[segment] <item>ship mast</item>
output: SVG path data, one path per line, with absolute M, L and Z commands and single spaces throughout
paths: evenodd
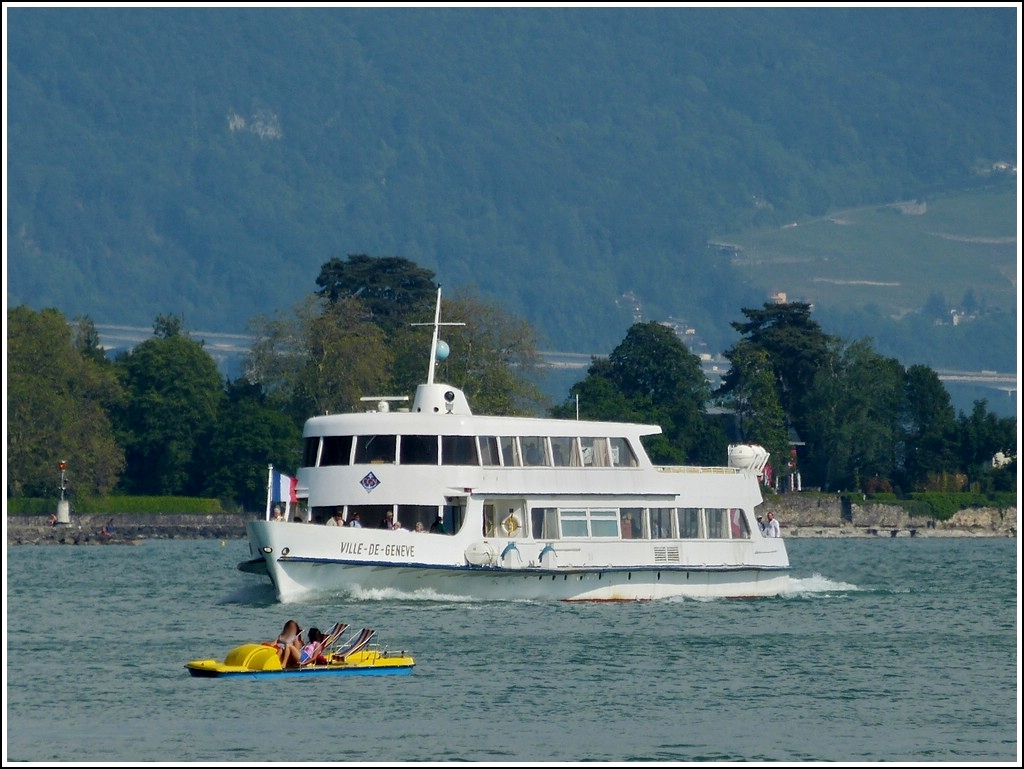
M 440 323 L 441 295 L 441 287 L 438 285 L 434 320 L 432 324 L 432 336 L 429 367 L 428 369 L 427 384 L 430 385 L 434 383 L 434 378 L 438 347 L 439 340 L 438 335 L 440 326 L 463 326 L 466 324 L 461 322 Z M 425 323 L 415 323 L 410 325 L 418 326 L 429 325 Z

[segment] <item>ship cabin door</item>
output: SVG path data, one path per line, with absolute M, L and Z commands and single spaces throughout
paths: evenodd
M 454 497 L 446 497 L 443 509 L 443 531 L 447 534 L 454 534 L 461 530 L 466 515 L 467 497 L 463 496 L 458 496 Z
M 527 536 L 526 521 L 526 501 L 522 499 L 492 499 L 484 501 L 484 511 L 483 532 L 485 537 L 514 538 L 521 538 Z

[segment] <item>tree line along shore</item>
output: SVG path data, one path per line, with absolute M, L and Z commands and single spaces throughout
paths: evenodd
M 1017 537 L 1017 508 L 972 508 L 961 510 L 947 520 L 911 516 L 899 505 L 844 503 L 840 498 L 828 499 L 791 494 L 763 503 L 756 509 L 759 516 L 771 510 L 780 521 L 784 538 L 866 537 Z M 224 513 L 200 515 L 166 514 L 70 515 L 70 523 L 51 525 L 45 516 L 7 516 L 7 545 L 88 544 L 134 544 L 153 539 L 243 539 L 246 522 L 261 517 L 262 513 Z

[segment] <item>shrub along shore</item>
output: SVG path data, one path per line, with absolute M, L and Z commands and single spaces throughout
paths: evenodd
M 858 503 L 836 496 L 807 495 L 798 493 L 771 497 L 758 507 L 757 514 L 762 515 L 771 510 L 781 522 L 783 537 L 962 537 L 966 536 L 1015 537 L 1017 533 L 1017 507 L 1002 508 L 988 507 L 962 509 L 946 520 L 923 516 L 911 516 L 902 506 L 866 502 Z M 108 544 L 133 544 L 154 539 L 241 539 L 245 537 L 245 522 L 263 517 L 261 513 L 160 514 L 135 514 L 131 513 L 78 515 L 72 512 L 69 524 L 49 525 L 47 515 L 8 515 L 5 521 L 8 545 L 55 544 L 95 545 Z

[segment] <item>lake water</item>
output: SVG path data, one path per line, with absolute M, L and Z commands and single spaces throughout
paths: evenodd
M 275 603 L 268 583 L 234 568 L 249 555 L 244 540 L 154 541 L 135 546 L 18 546 L 6 548 L 6 705 L 4 762 L 289 762 L 661 762 L 1020 762 L 1018 551 L 1017 539 L 790 539 L 793 585 L 788 595 L 769 599 L 598 604 L 465 602 L 390 595 L 327 598 L 285 606 Z M 412 676 L 261 680 L 192 679 L 182 665 L 192 658 L 222 657 L 234 644 L 272 639 L 291 616 L 304 627 L 328 627 L 337 620 L 378 629 L 382 641 L 415 655 L 417 666 Z

